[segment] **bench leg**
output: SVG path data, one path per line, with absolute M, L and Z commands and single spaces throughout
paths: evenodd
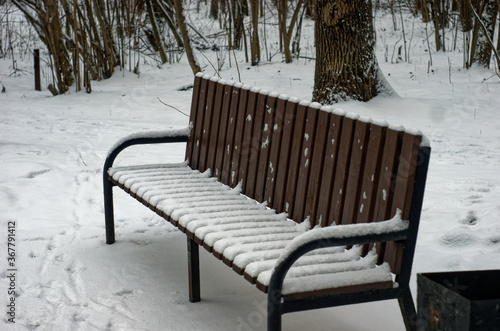
M 190 302 L 198 302 L 201 300 L 200 293 L 200 280 L 199 257 L 199 246 L 193 239 L 187 238 L 188 252 L 188 263 L 189 285 L 189 298 Z
M 113 244 L 115 241 L 114 217 L 113 202 L 113 186 L 111 182 L 105 177 L 103 182 L 104 202 L 105 225 L 106 233 L 106 244 Z
M 267 331 L 281 331 L 282 325 L 281 294 L 277 295 L 270 290 L 268 293 L 268 310 Z
M 410 290 L 406 289 L 407 290 L 403 290 L 403 296 L 398 299 L 400 307 L 404 320 L 406 330 L 411 331 L 417 331 L 417 313 L 415 307 Z

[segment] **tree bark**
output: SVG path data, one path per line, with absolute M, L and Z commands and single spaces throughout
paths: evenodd
M 283 51 L 285 58 L 285 63 L 291 63 L 293 59 L 292 58 L 292 53 L 290 49 L 290 45 L 292 38 L 292 33 L 298 19 L 300 11 L 303 5 L 304 0 L 298 0 L 298 1 L 291 19 L 289 27 L 287 29 L 287 22 L 288 0 L 278 0 L 278 18 L 281 36 L 283 43 Z
M 368 101 L 377 94 L 377 79 L 376 60 L 374 51 L 375 37 L 373 28 L 372 9 L 371 0 L 318 0 L 316 11 L 317 15 L 315 26 L 316 57 L 315 80 L 313 92 L 313 101 L 330 104 L 343 100 L 353 99 L 364 101 Z
M 257 65 L 260 61 L 260 45 L 258 29 L 259 9 L 259 0 L 251 0 L 251 13 L 252 27 L 251 50 L 251 66 Z
M 194 75 L 201 71 L 201 69 L 197 63 L 192 50 L 185 22 L 185 18 L 183 12 L 182 0 L 173 0 L 176 16 L 177 21 L 181 35 L 188 60 Z
M 175 12 L 172 8 L 171 8 L 169 3 L 165 1 L 166 2 L 160 2 L 162 1 L 155 0 L 155 1 L 159 8 L 161 12 L 175 39 L 177 43 L 178 47 L 183 48 L 184 46 L 182 39 L 177 31 L 175 24 L 175 22 L 171 14 Z
M 159 52 L 161 59 L 162 63 L 166 63 L 167 62 L 167 58 L 165 53 L 160 35 L 156 18 L 151 0 L 146 0 L 146 5 L 152 28 L 154 36 L 155 49 Z
M 478 32 L 477 49 L 474 59 L 481 66 L 490 68 L 490 64 L 492 49 L 492 44 L 488 41 L 488 35 L 491 41 L 494 37 L 497 14 L 498 14 L 498 0 L 486 0 L 486 2 L 483 13 L 481 17 L 482 22 L 484 26 L 484 30 L 482 25 Z M 478 26 L 480 23 L 478 21 Z

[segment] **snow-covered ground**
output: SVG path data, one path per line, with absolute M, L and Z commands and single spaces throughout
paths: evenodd
M 140 76 L 118 72 L 109 80 L 93 83 L 91 94 L 73 92 L 53 98 L 48 90 L 34 91 L 32 74 L 10 77 L 12 60 L 0 58 L 0 78 L 7 91 L 0 95 L 0 280 L 1 330 L 265 330 L 266 296 L 205 251 L 201 250 L 202 303 L 189 303 L 187 293 L 187 260 L 185 236 L 169 224 L 121 192 L 116 193 L 117 243 L 105 245 L 101 173 L 106 152 L 120 138 L 133 132 L 185 127 L 188 123 L 187 117 L 159 101 L 189 112 L 191 91 L 177 91 L 181 87 L 192 83 L 193 77 L 187 63 L 157 67 L 142 66 Z M 378 97 L 368 103 L 350 102 L 338 105 L 346 110 L 423 131 L 429 138 L 433 149 L 412 278 L 412 289 L 416 298 L 416 273 L 456 270 L 500 269 L 500 79 L 490 70 L 475 68 L 464 71 L 460 52 L 432 53 L 433 65 L 428 72 L 428 58 L 422 25 L 416 24 L 411 53 L 411 63 L 396 63 L 384 62 L 383 42 L 379 39 L 378 57 L 382 70 L 400 97 Z M 388 301 L 285 315 L 284 330 L 404 330 L 397 301 Z M 310 100 L 313 83 L 314 62 L 302 59 L 288 65 L 280 62 L 277 55 L 272 63 L 264 62 L 256 67 L 239 63 L 242 82 Z M 118 164 L 183 161 L 184 145 L 178 144 L 165 147 L 132 148 L 119 157 Z M 15 236 L 15 324 L 7 323 L 10 279 L 7 265 L 9 224 L 15 223 Z M 231 69 L 226 64 L 220 74 L 222 78 L 239 80 L 234 61 Z M 383 40 L 392 48 L 399 35 L 386 32 Z M 197 56 L 208 74 L 215 73 L 204 57 Z M 31 72 L 31 62 L 18 63 L 24 69 Z M 386 26 L 378 24 L 379 35 Z M 206 55 L 214 61 L 214 52 Z

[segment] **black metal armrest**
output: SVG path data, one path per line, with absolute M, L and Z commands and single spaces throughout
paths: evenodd
M 291 267 L 300 257 L 309 252 L 316 249 L 328 247 L 354 245 L 381 242 L 402 240 L 406 238 L 408 234 L 409 222 L 401 220 L 401 213 L 399 209 L 393 219 L 385 221 L 368 223 L 333 226 L 313 229 L 302 234 L 297 237 L 288 244 L 276 262 L 275 268 L 269 284 L 269 293 L 281 293 L 284 279 L 288 271 Z
M 187 142 L 190 134 L 190 128 L 188 127 L 183 129 L 162 131 L 142 132 L 133 134 L 125 137 L 117 142 L 109 151 L 104 164 L 104 176 L 106 177 L 107 170 L 112 167 L 114 161 L 120 152 L 126 148 L 134 145 L 149 144 L 168 143 Z
M 187 142 L 190 134 L 190 127 L 178 130 L 159 131 L 138 133 L 130 135 L 118 141 L 109 151 L 104 164 L 103 171 L 103 184 L 104 202 L 106 234 L 106 240 L 107 244 L 111 244 L 115 242 L 113 207 L 113 200 L 112 193 L 113 183 L 108 178 L 108 171 L 112 166 L 118 154 L 126 148 L 135 145 L 149 144 L 168 143 Z

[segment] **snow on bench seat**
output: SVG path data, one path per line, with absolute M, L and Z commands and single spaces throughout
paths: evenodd
M 319 291 L 332 288 L 339 288 L 357 285 L 377 283 L 392 284 L 392 276 L 389 266 L 385 263 L 380 266 L 375 265 L 378 257 L 375 250 L 370 251 L 368 255 L 364 257 L 360 256 L 361 250 L 357 247 L 347 251 L 337 254 L 340 259 L 323 263 L 313 260 L 309 260 L 307 264 L 298 264 L 293 266 L 288 273 L 283 284 L 283 294 Z M 260 272 L 257 278 L 257 287 L 266 293 L 272 275 L 273 269 Z
M 142 202 L 170 220 L 190 237 L 252 283 L 256 284 L 260 290 L 267 292 L 269 281 L 275 266 L 295 238 L 309 230 L 309 222 L 297 223 L 288 219 L 286 214 L 277 212 L 241 194 L 240 187 L 231 188 L 218 182 L 206 171 L 202 173 L 189 167 L 187 162 L 177 164 L 151 165 L 110 168 L 108 172 L 114 183 L 133 195 Z M 284 282 L 284 294 L 309 292 L 368 283 L 381 283 L 376 286 L 384 286 L 393 281 L 388 265 L 376 266 L 377 256 L 374 249 L 362 258 L 362 246 L 355 246 L 349 249 L 338 247 L 319 249 L 311 252 L 299 258 L 290 270 Z

